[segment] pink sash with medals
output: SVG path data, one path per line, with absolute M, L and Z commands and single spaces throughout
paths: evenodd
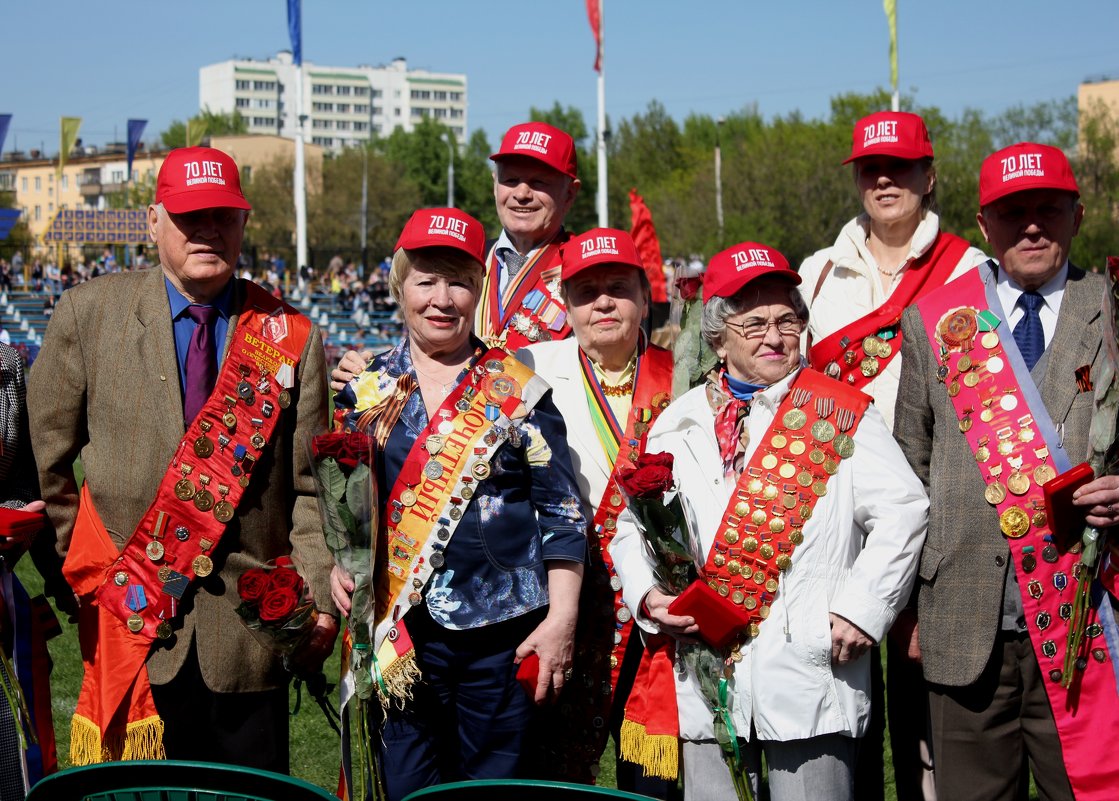
M 993 272 L 985 264 L 917 302 L 938 365 L 937 378 L 944 384 L 986 487 L 985 498 L 999 514 L 1000 528 L 1007 538 L 1018 580 L 1029 635 L 1040 666 L 1049 679 L 1046 687 L 1071 785 L 1077 801 L 1114 799 L 1119 782 L 1119 762 L 1106 758 L 1099 744 L 1119 739 L 1119 704 L 1113 651 L 1103 635 L 1104 629 L 1094 607 L 1083 652 L 1077 655 L 1072 685 L 1066 691 L 1061 684 L 1075 574 L 1081 568 L 1076 552 L 1061 553 L 1053 543 L 1044 509 L 1042 484 L 1070 467 L 1053 425 L 1002 315 Z
M 469 376 L 455 387 L 413 446 L 386 503 L 386 567 L 377 580 L 374 646 L 379 670 L 390 695 L 399 700 L 409 697 L 409 686 L 418 676 L 413 649 L 409 645 L 403 618 L 409 609 L 423 602 L 422 592 L 433 572 L 445 563 L 443 554 L 479 483 L 489 477 L 492 457 L 505 441 L 519 437 L 514 424 L 523 419 L 550 388 L 534 372 L 500 349 L 490 349 L 473 366 Z

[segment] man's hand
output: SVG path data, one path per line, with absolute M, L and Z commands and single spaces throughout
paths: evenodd
M 340 361 L 338 366 L 331 372 L 331 381 L 330 386 L 333 391 L 338 392 L 344 389 L 347 384 L 357 375 L 364 371 L 374 354 L 371 350 L 365 350 L 360 353 L 353 351 L 347 351 Z
M 693 640 L 699 629 L 694 618 L 690 616 L 682 616 L 669 613 L 668 607 L 678 596 L 669 595 L 656 588 L 651 588 L 645 595 L 642 603 L 643 609 L 648 619 L 657 625 L 661 632 L 668 634 L 678 639 L 689 641 Z
M 320 612 L 316 625 L 305 643 L 292 654 L 290 661 L 293 672 L 303 675 L 309 675 L 317 673 L 321 670 L 323 664 L 332 652 L 339 628 L 337 619 L 330 614 Z
M 829 613 L 832 638 L 832 662 L 839 664 L 847 664 L 855 661 L 868 651 L 874 644 L 873 640 L 860 629 L 842 617 L 833 613 Z
M 1119 525 L 1119 476 L 1110 475 L 1097 478 L 1076 490 L 1073 497 L 1074 506 L 1087 507 L 1086 521 L 1091 527 L 1104 528 Z
M 906 658 L 915 663 L 921 663 L 921 654 L 919 642 L 919 626 L 916 611 L 910 608 L 904 608 L 899 614 L 889 633 L 889 637 Z
M 555 701 L 570 675 L 574 650 L 575 619 L 549 614 L 516 649 L 516 660 L 518 664 L 533 653 L 539 656 L 539 672 L 534 700 L 539 705 L 550 699 Z

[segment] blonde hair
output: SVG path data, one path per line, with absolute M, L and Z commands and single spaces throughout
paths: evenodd
M 484 269 L 482 265 L 466 253 L 453 248 L 436 247 L 410 250 L 401 247 L 394 253 L 388 278 L 388 289 L 398 305 L 403 305 L 403 283 L 413 270 L 419 268 L 456 280 L 462 280 L 470 284 L 476 295 L 481 291 Z

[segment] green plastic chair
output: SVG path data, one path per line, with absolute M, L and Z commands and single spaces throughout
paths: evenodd
M 232 765 L 185 761 L 157 760 L 104 763 L 67 769 L 44 778 L 31 789 L 26 801 L 338 801 L 334 795 L 302 780 L 276 773 Z
M 650 801 L 650 797 L 619 790 L 589 785 L 537 780 L 523 780 L 507 779 L 464 781 L 436 785 L 418 790 L 407 796 L 403 801 L 605 801 L 609 799 L 627 799 L 631 801 Z

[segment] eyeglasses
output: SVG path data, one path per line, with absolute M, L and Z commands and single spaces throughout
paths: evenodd
M 775 327 L 780 335 L 784 336 L 800 334 L 803 328 L 803 321 L 794 315 L 788 315 L 775 320 L 764 320 L 757 318 L 751 318 L 739 323 L 733 323 L 728 320 L 724 325 L 736 331 L 745 339 L 760 339 L 765 337 L 770 327 Z

